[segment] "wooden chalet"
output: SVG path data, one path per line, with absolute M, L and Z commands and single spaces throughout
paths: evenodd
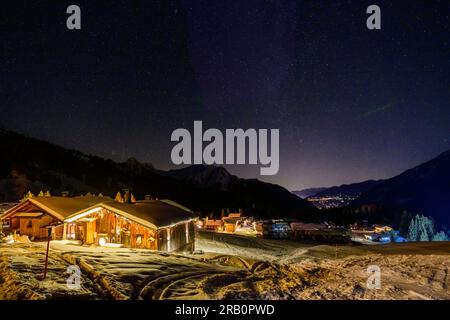
M 133 203 L 121 203 L 106 197 L 87 196 L 75 197 L 44 197 L 29 198 L 3 213 L 0 218 L 8 228 L 8 231 L 27 236 L 32 240 L 46 239 L 49 225 L 52 229 L 52 239 L 57 240 L 79 240 L 84 244 L 90 245 L 128 247 L 167 251 L 193 251 L 195 236 L 194 223 L 195 217 L 190 210 L 174 202 L 166 200 L 151 200 L 137 201 Z

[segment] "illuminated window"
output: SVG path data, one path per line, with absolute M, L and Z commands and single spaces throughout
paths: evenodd
M 137 246 L 141 246 L 142 244 L 143 235 L 136 235 L 136 244 Z

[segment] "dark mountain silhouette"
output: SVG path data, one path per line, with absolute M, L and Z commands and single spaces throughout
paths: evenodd
M 368 180 L 361 182 L 348 184 L 344 184 L 339 186 L 335 186 L 327 188 L 324 190 L 320 191 L 313 195 L 314 197 L 337 196 L 356 197 L 378 185 L 384 181 L 382 180 Z
M 374 205 L 378 207 L 376 214 L 383 215 L 390 209 L 395 208 L 405 209 L 415 214 L 418 213 L 432 217 L 439 224 L 443 226 L 450 227 L 450 151 L 447 151 L 435 158 L 385 181 L 364 193 L 350 204 L 354 207 L 360 207 L 364 205 Z
M 313 188 L 300 191 L 294 192 L 297 196 L 301 195 L 301 197 L 311 202 L 319 209 L 342 208 L 347 206 L 362 193 L 369 190 L 383 181 L 381 180 L 370 180 L 362 182 L 324 188 Z
M 223 167 L 207 166 L 194 166 L 166 172 L 155 169 L 151 164 L 141 163 L 132 157 L 124 163 L 117 163 L 111 160 L 85 154 L 79 151 L 66 149 L 56 145 L 9 131 L 0 129 L 0 201 L 17 201 L 29 190 L 36 194 L 41 190 L 48 190 L 55 196 L 67 190 L 71 196 L 90 192 L 113 196 L 119 189 L 130 188 L 137 198 L 142 198 L 146 195 L 150 195 L 154 198 L 164 198 L 173 200 L 202 214 L 219 214 L 222 208 L 233 210 L 241 209 L 247 214 L 264 218 L 281 217 L 302 217 L 303 213 L 313 208 L 311 204 L 277 185 L 262 182 L 255 179 L 241 179 L 228 173 Z
M 318 193 L 324 191 L 328 189 L 327 187 L 319 187 L 317 188 L 310 188 L 294 191 L 292 191 L 292 193 L 303 199 L 305 199 Z
M 196 185 L 203 188 L 215 187 L 222 190 L 226 190 L 230 185 L 233 179 L 236 179 L 236 177 L 231 175 L 225 168 L 218 166 L 197 165 L 193 165 L 188 167 L 180 169 L 172 170 L 166 172 L 167 175 Z

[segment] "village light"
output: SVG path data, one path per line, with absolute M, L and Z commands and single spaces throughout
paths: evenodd
M 97 207 L 92 209 L 91 209 L 85 212 L 75 216 L 66 220 L 67 223 L 70 223 L 77 220 L 78 219 L 91 214 L 98 211 L 102 209 L 101 207 Z

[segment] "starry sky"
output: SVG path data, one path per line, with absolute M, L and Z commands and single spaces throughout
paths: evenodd
M 259 0 L 237 1 L 204 0 L 126 1 L 7 1 L 3 2 L 0 14 L 0 95 L 0 126 L 71 148 L 119 161 L 133 157 L 162 169 L 175 168 L 170 159 L 171 131 L 181 127 L 193 130 L 193 120 L 202 120 L 205 128 L 280 128 L 280 170 L 276 176 L 259 176 L 259 165 L 226 166 L 231 173 L 247 178 L 255 178 L 279 184 L 291 190 L 391 177 L 450 149 L 450 3 L 446 1 L 327 1 Z M 81 7 L 82 30 L 71 31 L 66 28 L 66 9 L 72 3 Z M 373 3 L 381 7 L 381 30 L 368 30 L 366 8 Z

